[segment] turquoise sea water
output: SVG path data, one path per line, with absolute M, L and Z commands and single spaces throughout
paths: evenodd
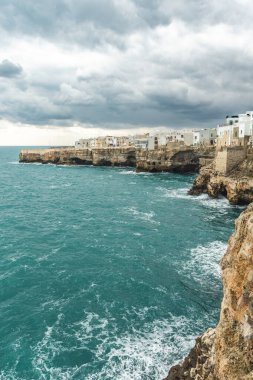
M 186 195 L 194 177 L 171 174 L 136 174 L 132 169 L 55 166 L 51 165 L 17 164 L 19 148 L 0 148 L 0 240 L 1 244 L 0 275 L 0 379 L 101 380 L 161 380 L 166 374 L 170 366 L 183 357 L 192 345 L 196 336 L 217 323 L 222 292 L 218 262 L 225 251 L 228 238 L 234 228 L 234 220 L 242 210 L 231 206 L 225 199 L 211 200 L 206 196 L 192 197 Z

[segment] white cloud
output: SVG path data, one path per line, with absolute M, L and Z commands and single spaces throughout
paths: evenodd
M 88 137 L 94 137 L 110 135 L 117 135 L 115 136 L 144 133 L 150 130 L 144 126 L 137 128 L 127 128 L 128 125 L 112 126 L 117 129 L 112 129 L 108 126 L 101 126 L 99 127 L 95 125 L 81 125 L 77 124 L 70 127 L 45 125 L 42 128 L 35 125 L 18 123 L 13 123 L 7 120 L 0 120 L 0 146 L 13 146 L 11 145 L 20 146 L 69 146 L 74 145 L 75 141 L 81 138 Z M 117 127 L 121 127 L 118 130 Z

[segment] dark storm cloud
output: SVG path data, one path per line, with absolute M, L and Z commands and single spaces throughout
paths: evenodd
M 40 0 L 2 0 L 0 4 L 0 32 L 1 38 L 0 56 L 3 61 L 0 65 L 0 76 L 14 79 L 0 85 L 0 116 L 15 121 L 40 125 L 45 124 L 60 124 L 71 125 L 75 122 L 90 123 L 115 127 L 125 125 L 142 125 L 155 126 L 163 124 L 173 127 L 192 126 L 212 126 L 227 114 L 253 109 L 252 80 L 253 50 L 251 44 L 253 33 L 252 19 L 253 5 L 249 0 L 187 0 L 92 0 Z M 18 57 L 19 65 L 12 63 L 12 56 Z M 26 75 L 21 75 L 22 67 Z
M 95 37 L 103 40 L 104 36 L 101 32 L 106 30 L 110 32 L 108 37 L 113 33 L 120 34 L 127 34 L 132 31 L 149 27 L 153 28 L 159 25 L 167 25 L 176 20 L 181 20 L 192 26 L 201 28 L 205 24 L 215 24 L 224 23 L 237 26 L 239 18 L 241 26 L 251 20 L 251 11 L 247 6 L 243 7 L 240 0 L 235 1 L 224 0 L 223 2 L 202 0 L 174 0 L 170 1 L 164 0 L 92 0 L 46 0 L 42 1 L 34 0 L 27 0 L 23 3 L 19 0 L 1 0 L 0 9 L 0 23 L 2 28 L 9 32 L 20 34 L 60 39 L 66 40 L 76 37 L 72 42 L 86 44 Z M 93 35 L 87 35 L 88 30 L 93 30 Z
M 27 35 L 38 36 L 64 42 L 67 41 L 74 44 L 89 45 L 100 44 L 105 40 L 117 42 L 117 34 L 119 40 L 121 34 L 128 33 L 132 30 L 143 25 L 143 21 L 135 12 L 135 6 L 129 2 L 123 2 L 123 5 L 116 1 L 110 0 L 77 0 L 73 1 L 65 0 L 47 0 L 41 1 L 27 0 L 23 3 L 18 0 L 2 0 L 0 6 L 1 11 L 0 20 L 1 27 L 7 31 L 17 35 Z
M 6 59 L 0 63 L 0 77 L 3 77 L 10 78 L 19 76 L 22 72 L 22 67 L 19 65 L 15 64 L 10 61 Z

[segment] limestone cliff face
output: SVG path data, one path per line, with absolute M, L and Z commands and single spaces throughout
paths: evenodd
M 19 157 L 19 161 L 22 162 L 29 163 L 38 162 L 46 164 L 48 163 L 59 164 L 67 164 L 71 165 L 80 164 L 85 164 L 87 165 L 92 164 L 92 155 L 91 151 L 87 149 L 77 150 L 73 148 L 52 148 L 48 149 L 37 149 L 21 150 Z
M 136 163 L 136 167 L 137 171 L 160 172 L 160 171 L 167 172 L 175 172 L 182 173 L 193 172 L 197 172 L 201 166 L 206 164 L 213 160 L 215 152 L 213 148 L 203 149 L 205 148 L 190 148 L 182 146 L 181 147 L 172 149 L 148 150 L 141 150 L 137 151 Z
M 79 165 L 112 166 L 135 166 L 135 151 L 133 148 L 103 149 L 96 149 L 92 150 L 88 149 L 62 148 L 53 148 L 49 149 L 42 149 L 22 150 L 19 157 L 20 162 L 30 163 L 35 162 L 40 162 L 45 164 L 50 163 L 56 164 L 71 165 Z
M 204 335 L 196 340 L 196 344 L 187 357 L 179 364 L 171 368 L 166 380 L 253 380 L 253 204 L 251 204 L 241 215 L 236 222 L 236 228 L 235 232 L 230 239 L 227 251 L 221 262 L 223 286 L 224 286 L 224 295 L 221 309 L 220 320 L 216 328 L 208 330 Z
M 212 197 L 216 198 L 220 195 L 225 195 L 231 204 L 248 204 L 253 202 L 253 177 L 251 176 L 243 175 L 243 171 L 238 167 L 236 172 L 233 172 L 229 175 L 222 175 L 215 171 L 212 166 L 203 167 L 200 171 L 200 175 L 195 180 L 191 190 L 189 192 L 190 195 L 199 195 L 202 193 L 207 193 Z
M 136 165 L 136 153 L 134 148 L 116 148 L 108 149 L 103 148 L 105 149 L 93 149 L 92 152 L 92 164 L 95 166 L 132 166 L 132 167 Z
M 153 150 L 153 151 L 138 149 L 133 147 L 125 148 L 111 148 L 89 149 L 61 148 L 40 149 L 22 150 L 19 157 L 20 162 L 30 163 L 35 162 L 72 165 L 116 166 L 129 166 L 136 167 L 136 171 L 141 171 L 160 172 L 164 171 L 171 172 L 179 172 L 184 173 L 198 171 L 201 166 L 207 164 L 214 156 L 214 148 L 205 149 L 179 147 L 173 149 Z

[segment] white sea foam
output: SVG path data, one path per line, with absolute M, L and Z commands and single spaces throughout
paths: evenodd
M 182 316 L 174 316 L 170 314 L 164 319 L 144 323 L 140 329 L 133 326 L 126 332 L 119 331 L 113 316 L 108 315 L 108 318 L 101 318 L 97 313 L 86 312 L 82 320 L 66 327 L 64 323 L 64 315 L 60 314 L 54 324 L 46 327 L 43 338 L 33 348 L 34 356 L 32 362 L 34 374 L 40 379 L 59 380 L 81 379 L 90 380 L 137 380 L 162 379 L 167 374 L 169 367 L 183 357 L 193 345 L 195 337 L 193 331 L 199 333 L 204 329 L 203 325 L 206 321 L 196 319 L 193 321 Z M 67 366 L 59 366 L 53 361 L 59 355 L 82 348 L 86 349 L 91 341 L 95 342 L 91 352 L 93 359 L 88 363 L 80 364 L 73 367 Z M 145 307 L 145 308 L 126 311 L 126 319 L 129 323 L 131 315 L 135 315 L 140 319 L 144 321 L 154 308 Z M 11 371 L 0 372 L 0 380 L 22 379 L 16 375 L 16 371 L 14 367 Z M 210 318 L 207 314 L 206 319 Z
M 187 193 L 189 189 L 187 188 L 169 189 L 162 187 L 157 187 L 157 191 L 158 189 L 161 193 L 162 191 L 162 197 L 171 198 L 184 199 L 188 199 L 189 197 L 187 194 Z
M 155 214 L 153 211 L 147 212 L 143 212 L 138 210 L 134 207 L 129 207 L 131 208 L 124 208 L 125 212 L 131 215 L 136 219 L 155 224 L 160 224 L 160 222 L 155 220 L 154 221 Z
M 205 206 L 209 208 L 213 208 L 218 210 L 219 212 L 222 208 L 223 211 L 232 207 L 229 203 L 229 202 L 226 198 L 221 196 L 218 198 L 210 198 L 207 194 L 203 194 L 197 197 L 194 197 L 194 199 L 199 200 L 200 203 Z
M 39 162 L 18 162 L 17 164 L 22 165 L 34 165 L 38 166 L 41 165 L 45 165 Z M 15 162 L 8 162 L 11 164 L 16 164 Z
M 183 317 L 174 317 L 170 316 L 167 320 L 158 320 L 152 323 L 145 323 L 142 330 L 133 329 L 132 333 L 128 333 L 121 335 L 115 335 L 110 343 L 111 348 L 108 352 L 108 342 L 106 341 L 100 345 L 96 358 L 98 362 L 104 360 L 105 364 L 101 371 L 93 373 L 87 376 L 87 380 L 101 380 L 108 379 L 127 380 L 162 379 L 166 374 L 170 366 L 176 358 L 178 359 L 184 355 L 190 348 L 193 345 L 194 339 L 189 321 Z
M 58 184 L 60 185 L 53 184 L 48 187 L 51 189 L 58 189 L 70 187 L 73 185 L 70 183 L 64 183 L 66 184 L 62 183 L 64 184 Z
M 20 163 L 19 161 L 10 161 L 12 162 L 8 162 L 8 164 L 17 165 L 21 164 Z
M 137 172 L 139 173 L 135 173 L 139 176 L 153 176 L 154 174 L 155 173 L 147 172 Z
M 215 199 L 210 197 L 206 194 L 202 194 L 199 196 L 194 196 L 188 195 L 189 188 L 185 188 L 169 189 L 162 187 L 157 187 L 156 189 L 160 191 L 162 193 L 162 197 L 168 198 L 185 199 L 186 199 L 191 202 L 197 202 L 208 208 L 215 209 L 220 213 L 226 213 L 229 208 L 237 207 L 239 206 L 232 206 L 229 202 L 225 197 L 221 196 Z
M 135 170 L 123 170 L 119 172 L 119 174 L 124 175 L 136 175 L 137 174 Z
M 184 263 L 180 272 L 185 274 L 197 281 L 201 283 L 206 282 L 211 283 L 212 281 L 212 286 L 217 286 L 220 275 L 220 261 L 226 250 L 227 246 L 226 244 L 220 241 L 214 241 L 206 245 L 199 245 L 195 248 L 191 249 L 188 260 Z
M 23 378 L 22 378 L 18 375 L 17 374 L 15 370 L 16 369 L 7 370 L 7 371 L 2 370 L 0 373 L 0 380 L 27 380 Z

